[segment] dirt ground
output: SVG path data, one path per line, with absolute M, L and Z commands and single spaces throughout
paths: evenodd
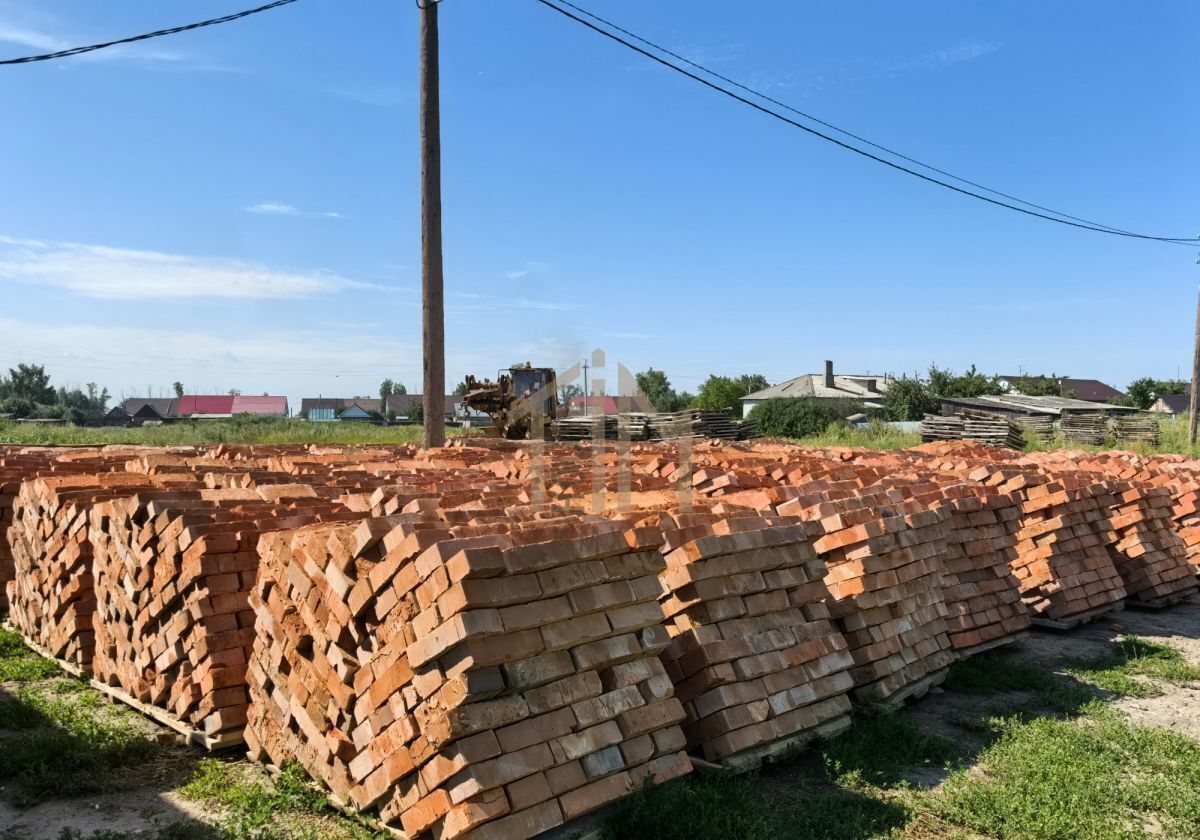
M 74 829 L 86 836 L 100 829 L 152 835 L 155 828 L 181 821 L 211 824 L 220 816 L 183 797 L 176 790 L 189 780 L 202 754 L 179 745 L 163 752 L 163 758 L 128 771 L 121 792 L 46 801 L 26 809 L 6 804 L 0 788 L 0 839 L 58 840 L 64 829 Z M 1160 612 L 1124 610 L 1069 631 L 1034 630 L 1027 639 L 1009 647 L 1015 656 L 1059 670 L 1075 660 L 1104 656 L 1113 642 L 1127 633 L 1174 647 L 1189 661 L 1200 664 L 1200 602 L 1194 600 Z M 910 712 L 922 727 L 957 740 L 972 737 L 955 723 L 966 714 L 979 714 L 981 703 L 994 705 L 998 713 L 1015 706 L 1037 714 L 1029 696 L 1019 694 L 967 695 L 936 689 L 910 706 Z M 1200 688 L 1158 682 L 1161 694 L 1148 698 L 1118 698 L 1113 703 L 1135 723 L 1178 730 L 1200 740 Z M 923 768 L 913 771 L 910 781 L 923 787 L 936 786 L 947 772 L 939 768 Z M 135 725 L 172 735 L 151 721 L 137 716 Z

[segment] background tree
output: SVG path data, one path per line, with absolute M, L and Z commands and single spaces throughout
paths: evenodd
M 937 413 L 940 409 L 940 403 L 920 377 L 905 375 L 890 381 L 887 392 L 883 397 L 882 401 L 885 417 L 892 421 L 913 421 L 920 420 L 928 413 Z
M 575 397 L 583 395 L 583 390 L 578 384 L 565 384 L 560 387 L 558 391 L 558 395 L 559 405 L 565 408 L 569 407 L 572 399 Z
M 185 390 L 183 383 L 179 381 L 175 381 L 172 386 L 173 390 L 175 394 L 176 398 L 180 399 L 184 396 Z
M 389 378 L 385 378 L 380 385 L 379 390 L 380 399 L 382 403 L 386 403 L 387 399 L 394 394 L 395 383 Z
M 466 381 L 465 379 L 456 385 L 453 391 L 453 396 L 464 396 L 468 390 Z
M 1025 375 L 1018 381 L 1016 388 L 1022 395 L 1031 396 L 1061 396 L 1061 380 L 1068 377 L 1059 377 L 1055 372 L 1048 376 L 1042 375 L 1030 377 Z
M 409 420 L 415 423 L 424 423 L 424 417 L 423 404 L 419 402 L 415 402 L 409 406 L 406 413 Z
M 657 412 L 669 412 L 677 410 L 678 396 L 672 387 L 668 378 L 663 371 L 651 367 L 647 370 L 634 375 L 638 392 L 646 398 Z
M 228 395 L 233 397 L 237 397 L 241 396 L 241 390 L 236 388 L 232 388 L 228 390 Z
M 1180 395 L 1188 393 L 1187 383 L 1179 380 L 1157 380 L 1150 377 L 1143 377 L 1132 381 L 1126 389 L 1126 405 L 1144 410 L 1149 408 L 1158 397 L 1166 395 Z
M 851 415 L 862 411 L 861 403 L 851 400 L 835 400 L 801 397 L 797 398 L 774 398 L 765 400 L 753 408 L 749 416 L 754 420 L 760 433 L 768 437 L 800 438 L 820 434 L 832 425 L 843 422 Z
M 723 376 L 710 375 L 701 386 L 696 396 L 691 403 L 691 407 L 704 410 L 718 410 L 726 408 L 734 408 L 740 399 L 746 395 L 747 391 L 741 381 L 741 376 L 737 379 Z
M 950 369 L 941 369 L 934 365 L 930 365 L 927 388 L 930 394 L 940 397 L 963 397 L 970 398 L 985 395 L 998 395 L 1004 393 L 1004 389 L 1000 382 L 999 377 L 994 375 L 989 377 L 979 372 L 974 365 L 959 376 Z
M 16 368 L 9 369 L 8 377 L 0 377 L 0 398 L 8 399 L 12 398 L 26 400 L 35 404 L 52 404 L 56 402 L 56 392 L 50 385 L 50 378 L 41 365 L 20 363 Z
M 760 374 L 745 374 L 737 378 L 738 383 L 745 388 L 746 395 L 769 388 L 770 384 L 765 377 Z

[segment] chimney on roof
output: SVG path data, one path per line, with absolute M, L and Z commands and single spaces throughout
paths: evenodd
M 836 388 L 833 369 L 833 362 L 830 360 L 825 360 L 825 387 L 830 388 Z
M 867 391 L 871 393 L 879 393 L 877 385 L 877 379 L 873 378 L 865 379 L 865 383 Z

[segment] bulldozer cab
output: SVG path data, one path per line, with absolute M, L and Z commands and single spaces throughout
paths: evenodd
M 555 372 L 547 368 L 534 368 L 526 367 L 512 367 L 508 372 L 511 379 L 511 393 L 514 398 L 528 401 L 531 407 L 541 405 L 541 412 L 544 418 L 554 419 L 556 415 L 556 398 L 554 384 Z

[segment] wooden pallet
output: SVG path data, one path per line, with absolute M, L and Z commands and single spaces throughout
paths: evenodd
M 930 674 L 898 690 L 884 700 L 864 704 L 864 708 L 877 713 L 888 713 L 900 709 L 907 701 L 921 698 L 932 688 L 944 682 L 950 669 L 946 667 Z
M 1034 616 L 1031 621 L 1035 627 L 1062 631 L 1071 629 L 1091 621 L 1106 614 L 1120 610 L 1125 605 L 1125 601 L 1118 601 L 1092 610 L 1062 619 L 1052 619 L 1044 617 Z
M 957 651 L 957 654 L 960 659 L 966 658 L 977 654 L 1025 641 L 1029 636 L 1028 630 L 1022 632 L 1005 636 L 985 642 L 975 646 Z
M 734 772 L 739 774 L 756 770 L 767 764 L 780 760 L 819 739 L 828 739 L 836 736 L 847 730 L 853 724 L 850 715 L 842 715 L 804 732 L 730 756 L 715 764 L 708 762 L 693 762 L 698 769 L 710 769 L 715 766 L 721 770 Z
M 190 726 L 165 710 L 138 700 L 119 687 L 111 686 L 95 678 L 78 666 L 55 657 L 42 646 L 22 636 L 24 644 L 40 656 L 53 662 L 63 671 L 79 679 L 87 681 L 89 687 L 107 696 L 114 701 L 124 703 L 145 716 L 181 735 L 188 744 L 213 752 L 245 744 L 242 732 L 228 732 L 213 736 Z M 6 624 L 6 629 L 16 629 Z

